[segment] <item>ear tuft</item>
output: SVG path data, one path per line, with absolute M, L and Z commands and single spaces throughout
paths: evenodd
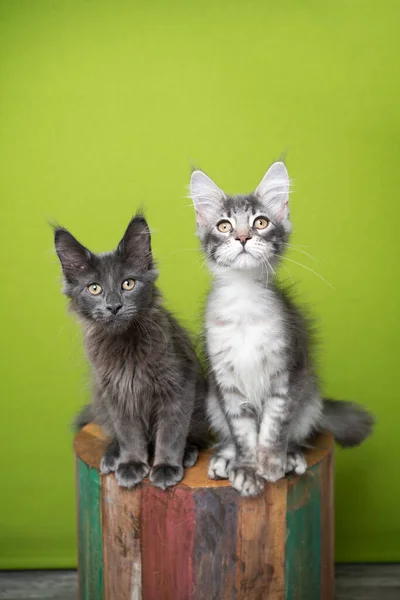
M 273 218 L 280 222 L 289 218 L 289 203 L 290 181 L 287 169 L 284 163 L 280 161 L 274 163 L 267 171 L 255 192 L 256 197 L 264 204 L 267 210 Z
M 54 233 L 54 238 L 55 248 L 60 261 L 65 278 L 69 281 L 76 281 L 80 273 L 89 267 L 92 256 L 89 250 L 79 243 L 73 235 L 67 230 L 58 226 Z
M 190 196 L 193 202 L 196 213 L 196 219 L 198 227 L 203 227 L 208 225 L 215 217 L 216 213 L 218 213 L 221 203 L 226 197 L 225 193 L 203 172 L 199 170 L 194 170 L 191 176 L 190 183 Z
M 120 243 L 117 250 L 126 262 L 132 263 L 143 269 L 147 270 L 153 267 L 151 244 L 151 234 L 146 220 L 142 214 L 137 214 L 130 222 Z

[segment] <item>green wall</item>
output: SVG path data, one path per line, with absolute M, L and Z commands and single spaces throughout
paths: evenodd
M 360 401 L 375 412 L 379 421 L 375 436 L 359 450 L 337 452 L 336 504 L 337 559 L 343 561 L 400 561 L 398 446 L 399 409 L 398 358 L 400 288 L 397 279 L 400 237 L 398 233 L 400 136 L 398 27 L 400 3 L 387 0 L 275 2 L 265 0 L 178 2 L 0 0 L 0 176 L 2 285 L 0 294 L 2 319 L 0 444 L 2 488 L 0 496 L 0 567 L 70 567 L 76 562 L 74 472 L 70 417 L 89 396 L 89 382 L 78 328 L 67 314 L 59 283 L 59 270 L 47 221 L 53 219 L 68 227 L 93 250 L 112 249 L 136 208 L 144 203 L 154 233 L 153 244 L 161 272 L 160 284 L 171 307 L 196 330 L 208 281 L 194 234 L 194 216 L 185 195 L 191 161 L 206 169 L 226 191 L 237 192 L 253 189 L 272 160 L 288 150 L 287 161 L 294 183 L 292 214 L 295 226 L 294 244 L 317 259 L 318 265 L 307 254 L 294 251 L 287 256 L 306 265 L 305 269 L 289 261 L 285 265 L 298 286 L 300 300 L 311 304 L 321 326 L 320 370 L 325 394 Z M 333 285 L 334 289 L 311 272 L 311 268 Z

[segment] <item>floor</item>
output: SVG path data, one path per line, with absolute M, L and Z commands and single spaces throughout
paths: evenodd
M 336 600 L 400 600 L 400 564 L 392 565 L 338 565 L 336 571 Z M 0 600 L 77 600 L 78 596 L 77 576 L 75 571 L 25 571 L 23 572 L 0 572 Z

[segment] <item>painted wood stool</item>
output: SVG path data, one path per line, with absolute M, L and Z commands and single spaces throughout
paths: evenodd
M 334 600 L 333 513 L 333 440 L 328 434 L 316 438 L 314 449 L 307 452 L 308 470 L 302 477 L 292 476 L 273 484 L 266 484 L 264 493 L 256 498 L 241 498 L 227 481 L 212 481 L 206 476 L 210 453 L 203 453 L 194 467 L 186 471 L 182 483 L 164 492 L 155 487 L 147 480 L 133 490 L 125 490 L 118 486 L 113 475 L 101 476 L 98 467 L 108 441 L 95 425 L 89 425 L 76 435 L 79 556 L 80 598 L 87 600 Z

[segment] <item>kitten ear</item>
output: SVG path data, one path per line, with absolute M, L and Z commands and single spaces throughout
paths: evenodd
M 290 181 L 287 169 L 283 162 L 275 162 L 269 169 L 258 186 L 255 192 L 256 197 L 263 203 L 273 218 L 280 222 L 289 218 L 289 201 Z
M 225 193 L 203 172 L 199 170 L 195 170 L 191 175 L 190 184 L 190 197 L 192 198 L 196 213 L 196 219 L 198 227 L 204 227 L 215 219 L 216 213 L 218 213 L 221 202 L 226 198 Z
M 65 278 L 70 281 L 74 281 L 78 278 L 80 273 L 89 267 L 92 256 L 89 250 L 79 243 L 71 233 L 65 229 L 61 228 L 56 228 L 54 238 L 55 248 L 60 261 Z
M 152 267 L 151 235 L 146 219 L 141 215 L 136 215 L 130 222 L 123 237 L 118 246 L 118 251 L 123 257 L 125 261 L 133 263 L 146 270 Z

